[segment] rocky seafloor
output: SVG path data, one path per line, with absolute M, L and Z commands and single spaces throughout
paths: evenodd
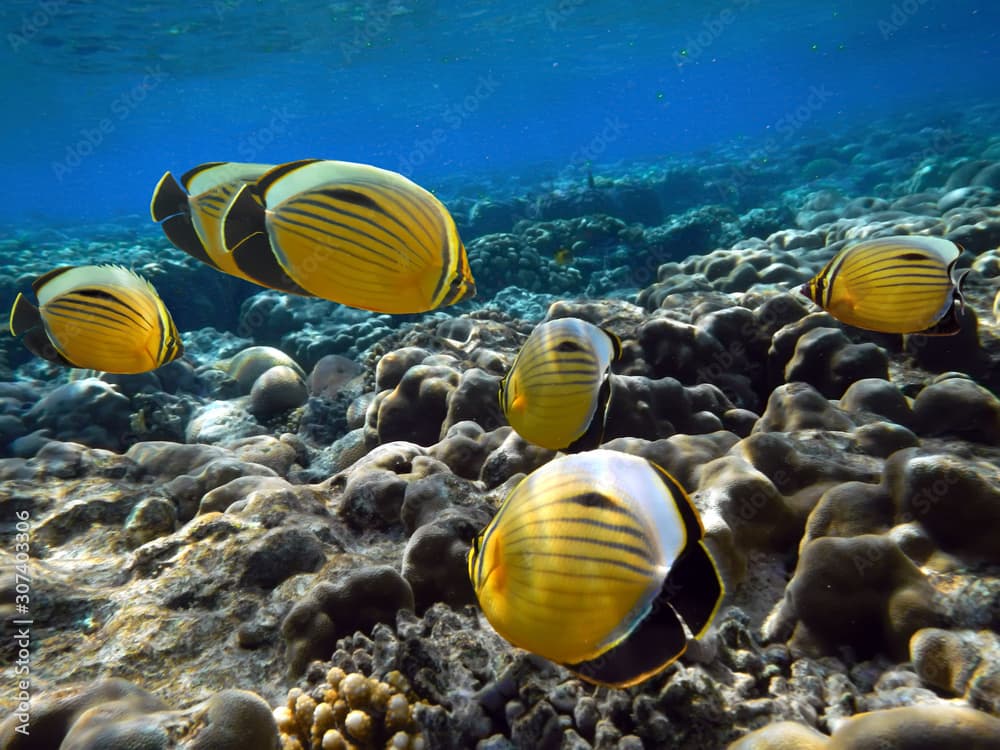
M 423 316 L 375 315 L 264 291 L 196 266 L 147 228 L 108 226 L 87 236 L 25 230 L 0 242 L 2 299 L 56 263 L 129 259 L 156 283 L 185 336 L 186 357 L 150 374 L 126 377 L 62 371 L 30 357 L 8 336 L 0 344 L 0 536 L 2 749 L 237 748 L 754 748 L 1000 748 L 1000 329 L 991 310 L 1000 276 L 1000 115 L 982 107 L 954 115 L 946 127 L 916 115 L 797 143 L 734 145 L 707 155 L 606 168 L 593 182 L 569 174 L 520 189 L 482 184 L 448 201 L 459 223 L 482 295 L 473 303 Z M 678 478 L 695 500 L 726 581 L 727 601 L 709 635 L 659 676 L 625 691 L 593 686 L 497 637 L 479 611 L 465 570 L 468 545 L 516 481 L 555 456 L 513 434 L 499 409 L 495 389 L 528 332 L 541 318 L 570 315 L 604 326 L 622 338 L 603 447 L 650 457 Z M 968 306 L 960 334 L 938 338 L 873 334 L 843 325 L 792 291 L 850 240 L 909 232 L 945 236 L 962 244 Z M 560 248 L 571 250 L 571 263 L 554 262 Z

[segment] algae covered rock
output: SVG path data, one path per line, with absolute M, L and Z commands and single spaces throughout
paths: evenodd
M 202 703 L 180 710 L 170 710 L 167 704 L 147 691 L 123 679 L 113 678 L 64 688 L 38 696 L 31 710 L 31 724 L 28 734 L 14 731 L 16 715 L 9 717 L 0 727 L 0 747 L 4 750 L 138 750 L 280 750 L 277 726 L 267 703 L 254 693 L 240 690 L 222 690 Z
M 357 630 L 368 630 L 378 622 L 392 622 L 400 610 L 414 608 L 413 592 L 408 582 L 395 570 L 387 566 L 372 566 L 353 569 L 344 573 L 334 581 L 322 581 L 314 585 L 307 595 L 295 604 L 282 623 L 281 632 L 285 641 L 289 675 L 300 675 L 311 660 L 329 657 L 338 639 Z
M 847 538 L 821 537 L 804 544 L 794 575 L 787 588 L 783 608 L 798 623 L 790 643 L 809 652 L 833 652 L 840 646 L 850 646 L 864 656 L 886 651 L 898 658 L 906 658 L 910 638 L 918 629 L 943 625 L 945 618 L 934 589 L 924 575 L 890 538 L 866 534 Z

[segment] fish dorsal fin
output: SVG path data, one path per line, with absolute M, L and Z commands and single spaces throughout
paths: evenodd
M 198 166 L 189 171 L 182 176 L 181 180 L 185 187 L 192 196 L 197 196 L 210 191 L 226 183 L 255 181 L 275 166 L 270 164 L 231 162 L 210 162 Z
M 962 251 L 961 247 L 956 243 L 943 237 L 906 235 L 902 237 L 885 238 L 888 244 L 893 244 L 894 241 L 904 240 L 927 253 L 935 255 L 944 263 L 950 267 L 957 261 Z
M 151 199 L 150 212 L 153 221 L 161 222 L 173 216 L 189 213 L 188 195 L 169 170 L 161 178 L 154 189 Z
M 256 188 L 262 199 L 266 201 L 269 191 L 273 190 L 286 177 L 295 173 L 300 173 L 303 168 L 323 161 L 318 159 L 303 159 L 276 166 L 258 178 Z M 275 200 L 274 203 L 279 203 L 288 195 L 284 195 L 280 198 Z M 300 189 L 293 189 L 292 192 L 300 192 Z
M 89 286 L 120 286 L 136 290 L 144 294 L 156 294 L 155 289 L 150 282 L 124 266 L 108 264 L 67 267 L 44 275 L 35 281 L 35 290 L 40 306 L 46 305 L 50 300 L 74 290 Z
M 26 299 L 23 294 L 18 293 L 13 304 L 9 320 L 9 328 L 11 335 L 18 337 L 35 328 L 40 327 L 43 323 L 40 312 L 37 307 Z
M 181 176 L 180 182 L 189 193 L 196 194 L 210 188 L 204 184 L 192 185 L 200 176 L 204 177 L 205 173 L 210 172 L 217 168 L 232 163 L 219 161 L 217 162 L 205 162 L 190 169 Z M 209 179 L 212 184 L 218 184 L 219 180 L 210 178 Z
M 656 463 L 650 460 L 650 464 L 672 498 L 685 527 L 685 546 L 690 545 L 704 536 L 704 529 L 699 515 L 688 494 L 676 479 Z
M 371 165 L 331 160 L 305 160 L 280 166 L 258 179 L 257 189 L 264 198 L 267 206 L 271 208 L 300 193 L 325 187 L 335 187 L 339 184 L 348 185 L 361 183 L 389 189 L 395 189 L 408 194 L 425 196 L 434 200 L 429 192 L 400 174 Z
M 670 605 L 656 599 L 633 629 L 617 644 L 593 659 L 573 664 L 564 664 L 567 668 L 590 681 L 614 687 L 625 687 L 635 684 L 660 671 L 683 654 L 687 645 L 687 637 L 680 620 Z
M 608 337 L 611 341 L 613 350 L 612 361 L 620 360 L 622 356 L 622 344 L 620 339 L 616 334 L 605 328 L 601 327 L 601 329 Z
M 79 267 L 73 266 L 61 266 L 51 270 L 35 279 L 32 283 L 32 288 L 41 303 L 40 294 L 45 287 L 61 276 L 73 271 Z

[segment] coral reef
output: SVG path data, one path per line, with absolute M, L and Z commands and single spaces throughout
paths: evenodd
M 128 249 L 170 303 L 196 278 L 205 291 L 178 316 L 187 356 L 151 374 L 123 376 L 61 371 L 0 340 L 0 587 L 5 618 L 18 588 L 17 565 L 32 572 L 31 735 L 18 733 L 18 705 L 5 696 L 0 748 L 470 748 L 874 748 L 878 747 L 995 748 L 1000 734 L 1000 404 L 1000 326 L 991 309 L 1000 281 L 1000 139 L 962 133 L 930 152 L 926 144 L 947 135 L 915 114 L 877 132 L 837 133 L 761 162 L 735 143 L 693 162 L 673 158 L 568 177 L 451 201 L 481 290 L 478 300 L 422 316 L 384 316 L 253 288 L 183 261 L 158 261 L 163 252 L 122 231 L 105 243 L 0 241 L 11 261 L 0 277 L 0 294 L 39 274 L 38 251 L 105 261 Z M 665 672 L 627 691 L 588 687 L 557 666 L 506 644 L 479 614 L 467 573 L 465 553 L 516 482 L 557 455 L 523 440 L 505 421 L 497 387 L 535 323 L 578 316 L 619 336 L 623 355 L 612 365 L 603 447 L 649 458 L 678 479 L 697 505 L 729 595 L 712 629 Z M 960 333 L 947 337 L 886 335 L 855 329 L 818 310 L 795 290 L 849 242 L 894 234 L 939 235 L 963 244 L 958 266 L 969 271 Z M 0 643 L 0 673 L 16 685 L 17 645 Z M 965 114 L 977 132 L 996 133 L 995 121 L 980 112 Z M 24 551 L 14 553 L 20 523 L 31 527 Z

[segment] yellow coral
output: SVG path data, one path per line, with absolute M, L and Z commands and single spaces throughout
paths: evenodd
M 274 709 L 274 716 L 281 734 L 283 750 L 426 750 L 426 741 L 413 717 L 414 696 L 407 680 L 397 671 L 388 673 L 382 680 L 357 673 L 347 673 L 338 666 L 327 670 L 325 681 L 309 689 L 294 688 L 289 691 L 285 704 Z

